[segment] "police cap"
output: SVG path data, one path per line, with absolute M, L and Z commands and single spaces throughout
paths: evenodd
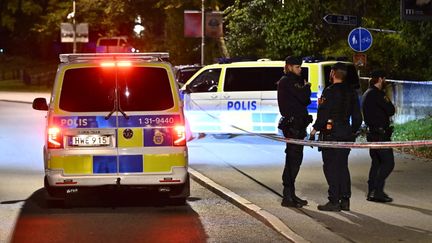
M 345 64 L 340 62 L 335 63 L 334 65 L 332 65 L 331 69 L 336 71 L 337 70 L 347 71 L 347 68 Z
M 382 70 L 375 70 L 370 73 L 371 78 L 382 78 L 386 77 L 386 73 Z
M 293 56 L 287 56 L 285 59 L 285 63 L 288 65 L 300 65 L 302 64 L 302 60 L 300 58 Z

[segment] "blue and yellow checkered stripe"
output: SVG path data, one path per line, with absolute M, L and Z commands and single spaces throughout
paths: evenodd
M 63 170 L 64 174 L 81 174 L 85 175 L 100 174 L 131 173 L 144 173 L 167 172 L 171 171 L 172 167 L 179 166 L 186 167 L 187 163 L 184 153 L 176 153 L 174 154 L 151 154 L 129 155 L 122 155 L 118 156 L 118 163 L 116 155 L 79 155 L 57 156 L 52 156 L 48 164 L 48 169 L 59 170 Z

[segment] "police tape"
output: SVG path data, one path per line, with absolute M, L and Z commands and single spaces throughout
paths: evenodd
M 374 149 L 385 149 L 396 148 L 419 147 L 427 147 L 432 146 L 432 140 L 423 140 L 403 141 L 369 142 L 356 142 L 334 141 L 322 141 L 310 140 L 287 138 L 276 135 L 269 135 L 257 133 L 252 132 L 237 126 L 222 121 L 218 118 L 208 112 L 199 105 L 195 101 L 191 100 L 197 107 L 209 116 L 218 121 L 226 125 L 243 132 L 246 134 L 251 135 L 257 136 L 277 141 L 284 142 L 296 145 L 300 145 L 314 147 L 326 148 L 330 148 L 367 149 L 365 148 Z
M 325 141 L 305 140 L 288 138 L 280 137 L 265 135 L 257 134 L 260 136 L 279 141 L 297 145 L 301 145 L 314 147 L 327 148 L 356 148 L 360 149 L 364 148 L 375 149 L 398 148 L 415 147 L 427 147 L 432 146 L 432 140 L 424 140 L 402 141 L 376 142 L 353 142 L 331 141 Z
M 432 81 L 431 80 L 419 81 L 406 80 L 402 80 L 386 79 L 386 81 L 390 83 L 403 84 L 411 84 L 428 85 L 432 85 Z M 364 80 L 368 80 L 371 78 L 369 77 L 360 77 L 360 79 Z

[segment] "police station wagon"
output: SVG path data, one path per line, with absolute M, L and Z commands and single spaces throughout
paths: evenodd
M 62 54 L 49 104 L 42 98 L 36 98 L 33 103 L 33 107 L 38 110 L 47 110 L 46 142 L 44 147 L 45 187 L 50 197 L 64 199 L 68 194 L 87 190 L 97 190 L 102 188 L 131 189 L 147 189 L 166 195 L 177 203 L 184 203 L 189 194 L 188 156 L 185 137 L 184 117 L 178 91 L 171 65 L 160 60 L 167 57 L 167 53 L 99 53 L 95 54 Z
M 283 71 L 285 65 L 284 61 L 257 60 L 251 61 L 216 64 L 206 66 L 189 79 L 187 83 L 181 89 L 184 94 L 184 110 L 191 133 L 206 133 L 213 134 L 218 138 L 228 137 L 232 134 L 256 133 L 263 134 L 279 134 L 277 126 L 280 116 L 277 100 L 277 81 L 284 75 Z M 316 117 L 317 107 L 317 101 L 325 87 L 329 85 L 330 67 L 338 61 L 322 61 L 308 59 L 302 63 L 302 76 L 311 83 L 312 94 L 311 98 L 312 102 L 308 107 L 309 113 Z M 345 62 L 348 66 L 348 79 L 355 88 L 359 88 L 359 80 L 355 66 L 351 63 Z

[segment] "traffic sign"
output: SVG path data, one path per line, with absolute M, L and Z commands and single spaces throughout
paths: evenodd
M 348 42 L 349 46 L 355 51 L 358 52 L 364 52 L 368 50 L 371 47 L 373 40 L 371 33 L 366 29 L 361 27 L 353 29 L 349 34 L 348 37 Z
M 366 65 L 367 58 L 366 54 L 362 53 L 355 53 L 353 56 L 353 61 L 354 65 L 356 65 L 358 67 L 365 67 Z
M 357 16 L 347 15 L 340 15 L 334 14 L 330 14 L 323 17 L 324 21 L 329 24 L 344 25 L 348 25 L 357 26 L 358 24 Z

